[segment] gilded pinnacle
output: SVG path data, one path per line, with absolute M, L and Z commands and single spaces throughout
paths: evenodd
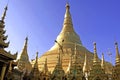
M 36 52 L 36 58 L 34 66 L 34 68 L 38 68 L 38 52 Z
M 96 46 L 96 42 L 92 43 L 94 44 L 94 52 L 96 55 L 97 51 Z
M 57 37 L 56 41 L 57 41 L 61 43 L 63 42 L 61 42 L 64 38 L 64 41 L 63 45 L 67 45 L 68 47 L 71 46 L 71 45 L 72 44 L 72 45 L 75 43 L 79 45 L 82 45 L 82 43 L 79 37 L 76 32 L 75 32 L 73 27 L 72 18 L 70 12 L 70 7 L 68 3 L 66 5 L 66 11 L 64 17 L 63 27 L 60 33 Z M 56 44 L 50 49 L 53 50 L 54 50 L 58 48 L 60 46 Z M 70 44 L 69 43 L 71 43 L 71 44 Z
M 94 41 L 94 57 L 93 61 L 94 63 L 98 62 L 98 58 L 96 46 L 96 43 Z
M 120 57 L 119 53 L 118 44 L 119 43 L 115 42 L 116 54 L 116 65 L 119 64 L 120 64 Z
M 68 3 L 66 5 L 66 9 L 70 9 L 70 7 Z
M 105 69 L 105 65 L 104 54 L 102 52 L 102 58 L 101 61 L 102 59 L 101 64 L 102 69 Z

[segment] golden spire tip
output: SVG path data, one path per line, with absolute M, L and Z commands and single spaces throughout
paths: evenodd
M 24 39 L 27 41 L 28 41 L 28 36 Z
M 66 4 L 66 9 L 69 9 L 70 7 L 68 1 Z
M 94 45 L 96 45 L 96 42 L 93 42 Z
M 115 43 L 116 47 L 118 44 L 116 41 Z

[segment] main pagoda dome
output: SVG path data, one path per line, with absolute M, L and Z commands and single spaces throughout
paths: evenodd
M 62 53 L 61 51 L 62 57 L 62 66 L 66 73 L 72 54 L 73 55 L 75 51 L 75 44 L 76 46 L 77 57 L 78 55 L 79 59 L 77 59 L 80 65 L 83 67 L 85 55 L 86 52 L 89 61 L 89 65 L 92 65 L 93 53 L 92 53 L 83 46 L 79 36 L 78 35 L 75 31 L 73 27 L 73 25 L 71 15 L 69 9 L 70 11 L 70 7 L 68 3 L 66 5 L 66 11 L 64 17 L 63 27 L 60 33 L 57 37 L 57 38 L 53 47 L 42 55 L 38 60 L 38 66 L 41 71 L 43 68 L 44 63 L 47 57 L 48 63 L 47 61 L 49 71 L 51 71 L 51 73 L 54 69 L 56 65 L 58 60 L 58 56 L 60 51 L 59 52 L 59 48 L 62 48 Z M 64 39 L 64 43 L 63 41 Z

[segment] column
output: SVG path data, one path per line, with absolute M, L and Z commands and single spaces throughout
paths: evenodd
M 6 64 L 3 64 L 1 75 L 1 79 L 0 80 L 3 80 L 4 78 L 5 73 L 7 65 L 6 67 Z

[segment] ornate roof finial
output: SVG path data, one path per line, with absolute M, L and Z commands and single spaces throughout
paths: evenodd
M 43 72 L 46 74 L 48 71 L 47 61 L 47 57 L 45 60 L 45 62 Z
M 66 9 L 68 9 L 69 11 L 70 8 L 68 0 L 66 4 Z
M 33 67 L 29 75 L 30 75 L 30 80 L 40 80 L 40 74 L 38 66 L 38 52 L 36 52 L 36 59 Z
M 96 42 L 92 43 L 94 44 L 94 57 L 93 61 L 94 63 L 98 62 L 98 58 L 96 46 Z
M 119 43 L 115 42 L 116 54 L 116 65 L 119 64 L 120 64 L 120 57 L 119 53 L 118 44 Z
M 96 42 L 92 43 L 94 44 L 94 53 L 97 53 L 96 44 Z
M 3 23 L 5 18 L 6 14 L 6 13 L 8 9 L 8 5 L 6 5 L 6 8 L 5 6 L 4 11 L 1 18 L 1 20 Z
M 28 37 L 26 37 L 25 40 L 23 49 L 21 55 L 22 56 L 22 55 L 27 57 L 27 60 L 29 60 L 27 51 L 28 41 Z M 22 58 L 23 57 L 21 57 L 21 58 Z
M 102 52 L 102 58 L 101 61 L 102 59 L 101 64 L 102 69 L 105 69 L 105 63 L 104 54 Z
M 34 68 L 38 68 L 38 52 L 36 52 L 36 58 L 34 66 Z

